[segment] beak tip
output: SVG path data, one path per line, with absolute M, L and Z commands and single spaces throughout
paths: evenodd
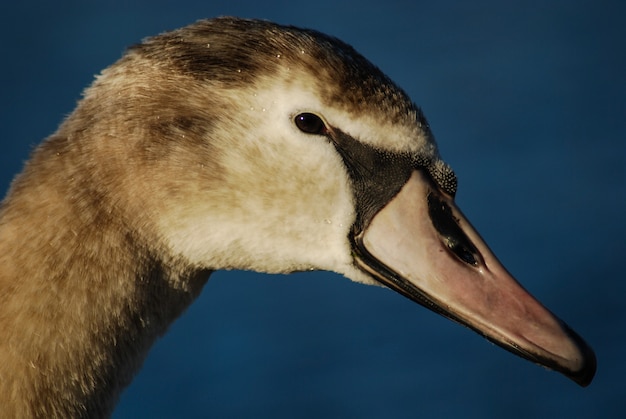
M 590 357 L 587 357 L 581 369 L 578 371 L 570 373 L 569 377 L 575 382 L 582 387 L 586 387 L 590 385 L 595 375 L 597 366 L 595 354 L 591 351 Z
M 595 375 L 596 371 L 596 360 L 595 355 L 591 352 L 591 357 L 586 359 L 581 369 L 575 372 L 570 372 L 567 376 L 575 382 L 582 387 L 586 387 L 590 385 Z
M 584 339 L 570 328 L 565 326 L 568 334 L 576 344 L 581 354 L 581 363 L 580 368 L 576 371 L 570 371 L 567 376 L 582 387 L 587 387 L 592 381 L 596 373 L 597 367 L 597 361 L 596 356 L 593 350 L 584 340 Z

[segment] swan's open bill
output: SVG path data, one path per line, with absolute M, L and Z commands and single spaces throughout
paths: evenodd
M 503 268 L 454 203 L 456 177 L 441 159 L 425 117 L 402 90 L 348 45 L 320 33 L 258 21 L 224 18 L 204 21 L 145 40 L 100 75 L 59 130 L 36 149 L 0 208 L 0 417 L 99 417 L 110 413 L 121 390 L 129 383 L 152 343 L 200 292 L 212 270 L 245 269 L 263 272 L 289 272 L 312 269 L 335 271 L 357 282 L 384 285 L 472 329 L 518 355 L 561 372 L 584 386 L 590 383 L 596 370 L 595 355 L 586 343 L 532 297 Z

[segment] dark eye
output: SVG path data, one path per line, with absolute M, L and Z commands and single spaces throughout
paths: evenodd
M 294 120 L 297 127 L 303 132 L 309 134 L 324 135 L 327 131 L 326 127 L 324 123 L 320 117 L 312 113 L 301 113 L 296 116 Z

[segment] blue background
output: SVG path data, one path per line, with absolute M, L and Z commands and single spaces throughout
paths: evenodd
M 142 2 L 4 2 L 0 9 L 1 94 L 0 101 L 0 185 L 4 191 L 34 146 L 54 131 L 98 72 L 118 58 L 126 47 L 145 37 L 207 17 L 230 15 L 261 18 L 318 29 L 348 41 L 402 86 L 423 109 L 432 126 L 445 159 L 454 167 L 461 182 L 457 201 L 507 267 L 535 295 L 585 337 L 597 351 L 599 370 L 593 384 L 585 390 L 559 375 L 512 356 L 470 332 L 389 291 L 356 284 L 331 273 L 316 273 L 276 276 L 239 272 L 214 273 L 200 298 L 152 349 L 142 371 L 122 396 L 114 417 L 325 417 L 402 418 L 409 417 L 520 418 L 533 417 L 606 418 L 626 416 L 626 279 L 624 275 L 626 212 L 626 1 L 362 1 L 348 2 L 326 1 L 172 2 L 151 0 Z

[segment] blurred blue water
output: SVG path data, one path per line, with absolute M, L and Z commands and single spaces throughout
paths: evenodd
M 600 363 L 595 383 L 583 390 L 560 376 L 516 358 L 471 333 L 386 290 L 354 284 L 331 273 L 309 273 L 286 277 L 224 271 L 213 275 L 200 298 L 153 349 L 140 374 L 123 395 L 114 417 L 405 417 L 524 418 L 529 417 L 614 418 L 626 416 L 625 362 L 626 344 L 626 289 L 623 262 L 626 251 L 626 58 L 626 3 L 618 1 L 476 2 L 449 1 L 431 2 L 240 2 L 236 4 L 178 1 L 140 1 L 131 6 L 121 2 L 7 3 L 0 6 L 1 53 L 0 182 L 4 191 L 33 146 L 54 131 L 96 73 L 117 59 L 125 47 L 147 36 L 203 18 L 226 14 L 261 18 L 323 30 L 352 44 L 400 84 L 424 110 L 435 132 L 443 155 L 455 169 L 461 182 L 457 201 L 509 269 L 532 292 L 594 345 Z

